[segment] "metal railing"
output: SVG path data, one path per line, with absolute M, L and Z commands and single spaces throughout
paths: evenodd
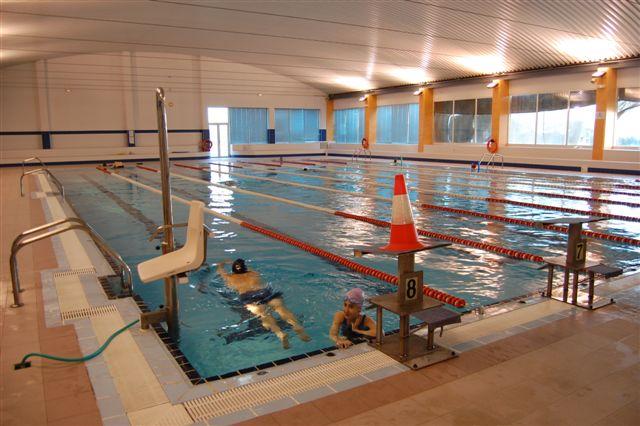
M 64 198 L 64 187 L 60 181 L 51 173 L 47 167 L 40 158 L 36 157 L 32 157 L 22 161 L 22 173 L 20 179 L 20 190 L 21 196 L 24 196 L 23 183 L 24 177 L 33 174 L 40 173 L 44 173 L 49 176 L 56 186 L 60 195 Z M 37 169 L 30 170 L 25 172 L 26 164 L 35 160 L 38 161 L 42 167 Z
M 478 171 L 482 165 L 483 162 L 486 158 L 486 162 L 485 166 L 488 170 L 492 165 L 497 165 L 497 160 L 499 160 L 501 164 L 499 165 L 504 168 L 504 159 L 503 155 L 495 153 L 484 153 L 478 163 Z
M 122 282 L 123 295 L 132 295 L 132 276 L 130 268 L 117 252 L 115 252 L 93 228 L 80 218 L 71 217 L 59 220 L 36 227 L 23 232 L 16 237 L 12 243 L 10 259 L 10 268 L 14 301 L 11 307 L 18 307 L 23 306 L 20 295 L 21 291 L 20 286 L 17 256 L 19 250 L 26 246 L 36 242 L 68 231 L 77 230 L 85 231 L 92 239 L 94 243 L 107 253 L 120 264 L 121 268 L 118 274 Z M 58 227 L 57 229 L 50 230 L 48 229 Z M 37 234 L 44 231 L 48 231 L 43 233 Z
M 356 162 L 359 161 L 359 156 L 365 157 L 368 153 L 369 160 L 371 160 L 372 155 L 371 150 L 363 148 L 357 148 L 353 153 L 351 158 L 352 162 Z

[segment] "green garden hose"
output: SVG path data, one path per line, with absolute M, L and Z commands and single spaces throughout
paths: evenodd
M 35 356 L 57 361 L 66 362 L 82 362 L 90 360 L 101 354 L 108 346 L 114 338 L 134 325 L 139 322 L 139 318 L 130 323 L 115 332 L 106 340 L 104 344 L 91 354 L 80 358 L 65 358 L 47 354 L 37 353 L 30 353 L 24 356 L 19 364 L 15 365 L 15 370 L 29 367 L 30 363 L 26 361 L 31 357 Z

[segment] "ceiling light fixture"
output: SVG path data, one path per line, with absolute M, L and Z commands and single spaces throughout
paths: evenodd
M 367 95 L 362 95 L 358 100 L 361 102 L 363 102 L 367 99 Z
M 70 93 L 73 91 L 70 89 L 66 88 L 65 91 L 65 93 Z
M 592 77 L 598 78 L 604 76 L 608 70 L 607 68 L 603 67 L 599 67 L 592 75 Z
M 499 85 L 500 80 L 494 79 L 496 80 L 493 80 L 485 86 L 488 88 L 494 88 Z
M 264 95 L 262 93 L 258 93 L 258 94 L 256 95 L 260 97 Z
M 419 88 L 413 92 L 413 95 L 417 96 L 422 94 L 424 88 L 420 87 L 422 88 Z

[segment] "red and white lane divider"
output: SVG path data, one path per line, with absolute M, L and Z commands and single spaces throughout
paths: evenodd
M 219 184 L 215 184 L 205 180 L 189 177 L 172 172 L 172 176 L 207 185 L 218 186 L 230 190 L 234 190 L 256 196 L 262 196 L 269 199 L 299 206 L 305 208 L 316 210 L 342 217 L 356 220 L 387 228 L 391 226 L 390 222 L 385 221 L 365 216 L 353 214 L 341 211 L 334 211 L 329 209 L 295 201 L 242 189 Z M 506 248 L 491 244 L 483 243 L 454 236 L 446 234 L 437 233 L 421 229 L 417 229 L 417 233 L 424 236 L 452 242 L 470 247 L 508 256 L 517 259 L 530 261 L 539 263 L 543 262 L 541 256 Z M 377 197 L 384 201 L 391 202 L 392 200 L 387 198 Z
M 431 204 L 422 203 L 418 205 L 425 209 L 435 210 L 453 213 L 465 216 L 473 216 L 508 223 L 534 228 L 539 228 L 534 221 L 512 218 L 469 210 L 435 205 Z M 582 235 L 590 237 L 632 245 L 640 246 L 640 240 L 629 237 L 622 236 L 587 230 L 582 230 Z M 544 224 L 541 228 L 563 233 L 568 233 L 568 227 L 548 224 Z
M 498 178 L 529 179 L 537 182 L 541 180 L 548 181 L 557 181 L 565 184 L 569 181 L 578 184 L 585 183 L 608 186 L 619 187 L 629 187 L 629 189 L 640 189 L 640 186 L 633 184 L 630 185 L 625 182 L 620 182 L 620 179 L 615 179 L 599 177 L 576 177 L 568 174 L 563 177 L 550 176 L 549 174 L 532 172 L 500 171 L 493 171 L 493 170 L 483 175 L 490 179 Z M 444 171 L 455 174 L 472 175 L 471 171 L 462 167 L 438 166 L 431 164 L 427 167 Z M 392 169 L 397 170 L 397 166 L 391 166 L 376 162 L 370 162 L 363 165 L 370 167 Z M 408 169 L 409 165 L 419 167 L 419 164 L 409 163 L 400 167 Z M 424 165 L 420 170 L 426 171 Z M 533 175 L 539 177 L 531 177 Z
M 432 194 L 442 196 L 447 196 L 457 198 L 497 203 L 517 205 L 545 210 L 558 211 L 583 215 L 600 217 L 625 221 L 640 222 L 640 217 L 627 216 L 595 211 L 585 210 L 523 202 L 507 199 L 466 195 L 440 191 L 419 189 L 412 187 L 410 189 L 423 194 Z M 269 181 L 290 186 L 295 186 L 324 191 L 344 193 L 359 197 L 380 199 L 389 201 L 388 198 L 372 195 L 363 194 L 330 188 L 326 188 L 312 185 L 283 181 L 275 179 L 248 175 L 233 172 L 236 176 L 256 180 Z M 175 163 L 175 166 L 190 168 L 195 168 L 193 166 Z M 211 170 L 206 167 L 199 167 L 199 170 Z M 223 172 L 221 171 L 217 173 L 223 173 L 232 174 L 229 172 Z
M 465 177 L 458 174 L 451 176 L 444 175 L 448 170 L 437 171 L 433 170 L 419 170 L 415 171 L 406 167 L 402 167 L 407 173 L 425 177 L 430 179 L 434 176 L 442 177 L 445 176 L 454 179 L 467 181 L 471 180 L 489 183 L 498 182 L 505 184 L 559 189 L 577 191 L 586 191 L 606 194 L 610 194 L 630 196 L 640 196 L 640 193 L 618 191 L 614 190 L 581 186 L 569 186 L 566 182 L 563 184 L 556 184 L 534 180 L 529 182 L 523 181 L 515 181 L 512 179 L 524 180 L 528 179 L 531 180 L 533 178 L 519 177 L 488 176 L 484 175 L 476 176 L 476 174 L 468 173 Z M 392 173 L 398 171 L 398 166 L 381 166 L 385 172 Z M 334 167 L 326 166 L 326 168 L 333 170 L 338 170 L 342 173 L 350 173 Z M 575 182 L 579 184 L 583 182 Z
M 598 203 L 603 204 L 620 205 L 631 207 L 640 207 L 640 203 L 606 199 L 578 196 L 566 194 L 561 194 L 524 190 L 517 189 L 497 188 L 486 186 L 460 183 L 446 182 L 438 182 L 428 181 L 424 179 L 417 178 L 407 180 L 412 183 L 421 182 L 426 182 L 430 184 L 441 185 L 447 185 L 470 188 L 511 193 L 519 193 L 537 196 L 542 196 L 552 198 L 575 200 Z M 278 173 L 287 174 L 312 178 L 336 181 L 349 183 L 353 183 L 353 180 L 316 175 L 312 176 L 298 173 L 287 172 L 278 170 Z M 366 177 L 362 177 L 363 180 L 371 181 L 371 184 L 392 188 L 392 185 L 381 184 L 374 179 Z M 392 179 L 394 176 L 383 176 L 377 178 Z M 409 189 L 420 192 L 420 188 L 413 187 Z M 254 169 L 257 170 L 264 170 L 262 169 Z
M 253 162 L 241 161 L 237 161 L 237 163 L 244 164 L 255 164 L 272 167 L 282 167 L 280 164 L 276 163 L 271 163 Z
M 353 261 L 280 233 L 262 227 L 255 224 L 220 213 L 208 208 L 203 209 L 208 213 L 223 220 L 227 221 L 296 247 L 315 255 L 340 264 L 364 275 L 368 275 L 397 286 L 398 282 L 397 276 L 376 269 Z M 438 290 L 425 286 L 423 294 L 459 308 L 466 306 L 466 300 L 448 294 Z M 102 167 L 97 167 L 97 169 L 111 176 L 116 177 L 137 186 L 158 194 L 162 193 L 160 190 L 114 173 Z M 189 204 L 189 201 L 175 195 L 171 195 L 173 199 L 184 204 Z M 151 168 L 145 167 L 144 170 L 148 170 Z

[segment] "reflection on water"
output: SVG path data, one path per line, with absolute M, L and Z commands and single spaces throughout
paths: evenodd
M 234 290 L 227 289 L 213 267 L 200 270 L 190 275 L 189 285 L 179 286 L 180 314 L 182 329 L 180 348 L 203 376 L 215 375 L 332 345 L 327 334 L 334 312 L 341 308 L 343 293 L 357 285 L 370 296 L 393 291 L 394 287 L 279 242 L 238 227 L 223 220 L 208 216 L 205 223 L 214 231 L 208 242 L 208 263 L 240 257 L 246 259 L 249 267 L 260 272 L 265 283 L 282 292 L 285 303 L 304 325 L 312 339 L 309 343 L 301 342 L 285 322 L 278 322 L 290 335 L 291 349 L 284 350 L 275 336 L 263 328 L 259 320 L 247 311 Z M 360 193 L 363 197 L 242 178 L 234 174 L 181 169 L 180 173 L 214 183 L 231 185 L 226 188 L 172 178 L 173 193 L 184 198 L 199 198 L 216 211 L 256 222 L 352 260 L 354 246 L 387 243 L 389 229 L 232 191 L 233 186 L 327 208 L 386 220 L 390 219 L 390 203 L 371 196 L 392 198 L 392 189 L 378 186 L 375 182 L 391 184 L 394 171 L 370 167 L 368 171 L 338 167 L 308 171 L 309 175 L 341 177 L 349 181 L 338 182 L 243 168 L 241 174 L 271 177 L 280 181 L 305 184 Z M 136 264 L 159 254 L 147 240 L 149 224 L 162 224 L 160 197 L 90 169 L 77 169 L 57 172 L 78 212 L 121 254 L 134 270 Z M 545 286 L 546 272 L 537 270 L 538 265 L 506 258 L 497 254 L 458 245 L 416 254 L 416 266 L 424 270 L 427 285 L 466 299 L 470 308 L 538 290 Z M 553 232 L 430 210 L 414 210 L 416 226 L 424 229 L 545 256 L 564 254 L 566 235 Z M 429 173 L 410 174 L 421 179 L 414 184 L 422 190 L 450 191 L 459 194 L 493 196 L 510 185 L 533 188 L 534 182 L 522 183 L 523 176 L 502 176 L 489 188 L 490 176 L 480 175 L 488 189 L 474 189 L 453 185 L 468 179 L 458 170 L 428 169 Z M 505 204 L 495 204 L 434 194 L 410 192 L 411 200 L 530 220 L 558 217 L 561 213 Z M 640 268 L 640 248 L 590 239 L 589 248 L 593 257 L 627 269 Z M 587 229 L 639 238 L 640 224 L 613 220 L 588 224 Z M 584 201 L 552 199 L 536 195 L 503 193 L 503 197 L 537 203 L 587 209 L 595 207 Z M 160 282 L 143 285 L 136 278 L 135 289 L 152 309 L 163 303 L 163 288 Z M 368 256 L 355 261 L 391 273 L 395 272 L 395 259 L 382 256 Z M 159 188 L 158 175 L 133 169 L 122 172 Z M 175 203 L 173 220 L 177 223 L 187 220 L 186 206 Z M 612 212 L 638 216 L 638 209 L 607 206 Z M 384 324 L 385 330 L 398 328 L 397 318 L 388 315 Z M 184 229 L 178 229 L 175 237 L 184 242 Z M 638 198 L 615 194 L 616 199 Z M 375 310 L 369 309 L 365 313 L 375 317 Z M 561 194 L 563 189 L 544 188 Z M 87 186 L 87 177 L 96 184 Z

